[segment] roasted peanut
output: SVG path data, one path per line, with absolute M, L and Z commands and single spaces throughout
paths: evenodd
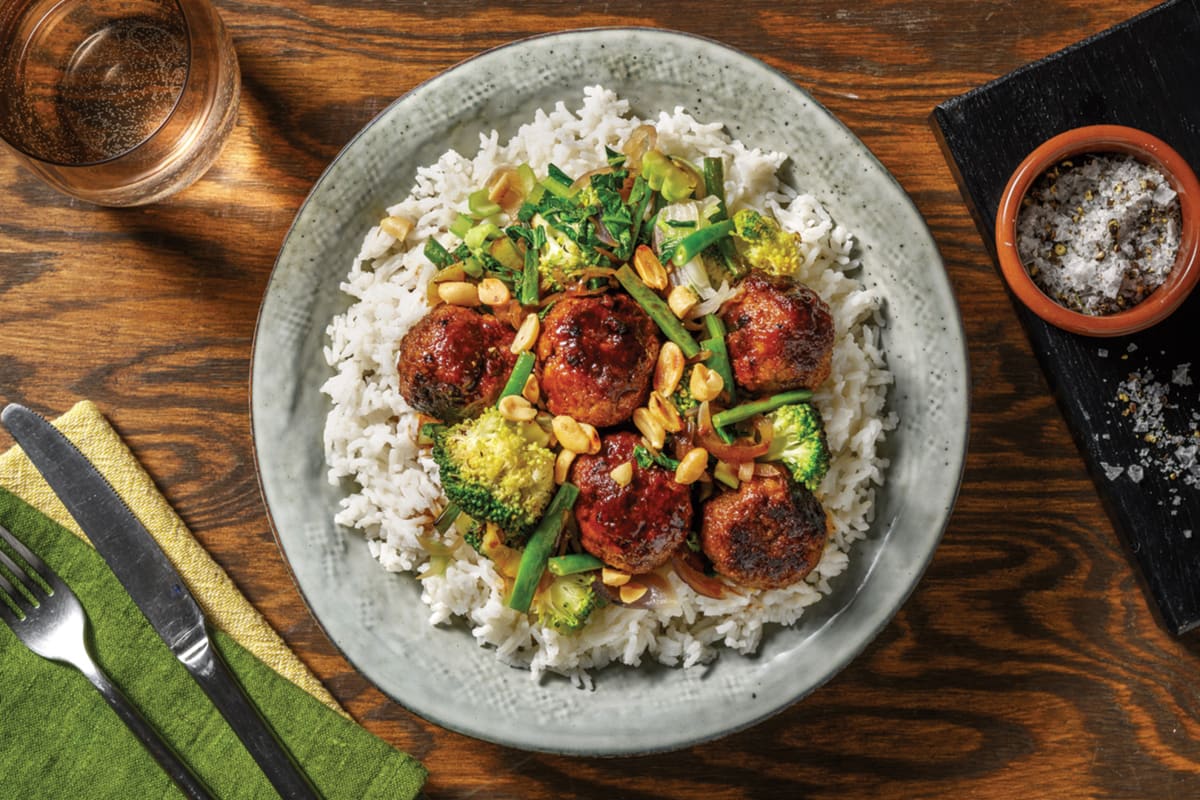
M 623 585 L 619 589 L 619 596 L 622 603 L 634 603 L 647 593 L 648 587 L 640 583 L 630 583 Z
M 666 432 L 675 433 L 683 431 L 683 422 L 674 404 L 655 391 L 650 394 L 647 407 L 650 412 L 659 422 Z
M 413 222 L 406 218 L 398 216 L 390 216 L 381 220 L 379 228 L 385 233 L 392 236 L 399 242 L 404 241 L 414 226 Z
M 577 453 L 595 454 L 599 452 L 600 446 L 600 441 L 598 433 L 594 426 L 587 423 L 581 423 L 566 415 L 559 415 L 554 417 L 552 425 L 555 436 L 562 447 Z
M 519 204 L 523 198 L 519 179 L 514 169 L 507 168 L 496 171 L 491 178 L 487 187 L 489 200 L 507 209 Z
M 708 453 L 706 449 L 698 447 L 689 450 L 680 461 L 675 473 L 676 482 L 687 485 L 695 482 L 702 476 L 707 467 L 708 459 Z
M 628 583 L 631 577 L 628 573 L 610 567 L 604 566 L 601 571 L 602 582 L 606 585 L 615 587 L 622 586 Z
M 437 284 L 437 292 L 442 301 L 452 305 L 467 306 L 478 306 L 480 302 L 477 288 L 475 284 L 464 281 L 450 281 Z
M 536 404 L 540 398 L 540 386 L 536 375 L 530 374 L 526 380 L 522 390 L 521 395 L 531 404 Z
M 667 341 L 661 346 L 653 379 L 653 388 L 664 397 L 669 397 L 677 388 L 682 378 L 685 366 L 685 359 L 679 346 L 671 341 Z
M 633 462 L 629 461 L 625 461 L 613 468 L 610 472 L 611 479 L 620 486 L 627 486 L 632 481 L 633 475 Z
M 714 400 L 719 396 L 724 387 L 724 382 L 720 374 L 701 363 L 697 363 L 692 371 L 689 384 L 689 389 L 694 398 L 700 402 Z
M 507 395 L 498 402 L 497 407 L 502 416 L 509 421 L 531 421 L 536 418 L 537 410 L 523 397 L 519 395 Z
M 660 450 L 665 443 L 665 429 L 648 409 L 643 407 L 634 410 L 632 418 L 635 426 L 642 434 L 653 449 Z
M 691 287 L 683 285 L 678 285 L 673 288 L 668 295 L 667 302 L 669 308 L 678 318 L 683 319 L 699 302 L 699 297 Z
M 511 298 L 511 294 L 506 284 L 498 279 L 489 277 L 482 280 L 478 287 L 478 298 L 482 304 L 493 306 L 506 304 Z
M 554 476 L 556 484 L 562 484 L 566 482 L 570 468 L 577 454 L 572 451 L 565 449 L 561 449 L 558 454 L 555 461 Z
M 540 332 L 540 321 L 536 313 L 530 313 L 525 317 L 516 333 L 510 348 L 511 353 L 517 354 L 531 349 L 535 343 Z
M 633 266 L 639 277 L 650 288 L 656 290 L 663 290 L 669 285 L 667 271 L 651 248 L 645 245 L 639 245 L 635 251 L 633 261 Z

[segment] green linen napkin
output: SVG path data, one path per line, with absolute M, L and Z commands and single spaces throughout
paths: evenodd
M 88 614 L 97 662 L 218 798 L 271 798 L 277 796 L 233 732 L 141 614 L 103 560 L 85 541 L 0 487 L 0 522 L 45 560 L 76 593 Z M 152 799 L 182 795 L 86 679 L 72 668 L 44 660 L 32 653 L 0 622 L 0 796 L 25 800 L 73 798 Z M 325 798 L 411 798 L 418 794 L 427 773 L 418 761 L 398 751 L 274 671 L 219 629 L 212 638 L 234 673 Z

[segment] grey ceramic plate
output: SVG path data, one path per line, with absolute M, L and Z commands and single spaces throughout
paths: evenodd
M 368 679 L 411 711 L 446 728 L 518 748 L 595 755 L 629 754 L 682 747 L 749 726 L 805 696 L 840 670 L 879 632 L 906 599 L 935 550 L 957 494 L 968 429 L 968 374 L 960 317 L 935 245 L 908 197 L 864 145 L 805 92 L 757 60 L 707 40 L 656 29 L 599 29 L 543 36 L 489 51 L 412 90 L 368 124 L 327 169 L 302 207 L 284 243 L 264 298 L 254 344 L 252 379 L 253 432 L 261 484 L 278 540 L 306 602 L 330 638 Z M 330 373 L 322 358 L 325 325 L 348 301 L 338 290 L 365 233 L 413 184 L 415 170 L 451 147 L 473 155 L 481 131 L 499 130 L 503 140 L 536 110 L 562 100 L 575 109 L 587 84 L 611 87 L 643 117 L 680 104 L 700 120 L 721 120 L 746 144 L 802 155 L 784 167 L 784 180 L 813 194 L 860 239 L 864 281 L 886 296 L 885 350 L 896 380 L 889 402 L 902 421 L 888 442 L 889 468 L 869 537 L 855 546 L 850 569 L 836 580 L 833 593 L 792 627 L 771 629 L 755 658 L 726 652 L 709 668 L 609 667 L 596 674 L 595 690 L 578 690 L 559 678 L 532 681 L 529 673 L 503 666 L 463 628 L 432 628 L 414 578 L 383 572 L 360 537 L 332 525 L 340 489 L 326 482 L 321 435 L 328 402 L 318 389 Z

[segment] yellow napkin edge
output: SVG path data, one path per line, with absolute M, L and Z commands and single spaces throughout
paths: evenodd
M 153 480 L 94 403 L 83 399 L 52 423 L 88 458 L 151 533 L 184 580 L 208 620 L 282 676 L 342 716 L 350 716 L 275 631 L 192 534 L 155 485 Z M 60 500 L 17 445 L 0 455 L 0 484 L 86 542 L 87 538 Z

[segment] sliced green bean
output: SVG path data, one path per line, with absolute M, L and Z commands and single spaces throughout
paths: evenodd
M 642 282 L 626 263 L 616 270 L 616 278 L 626 290 L 642 307 L 668 338 L 679 346 L 685 358 L 691 358 L 699 354 L 701 348 L 694 338 L 662 298 Z

